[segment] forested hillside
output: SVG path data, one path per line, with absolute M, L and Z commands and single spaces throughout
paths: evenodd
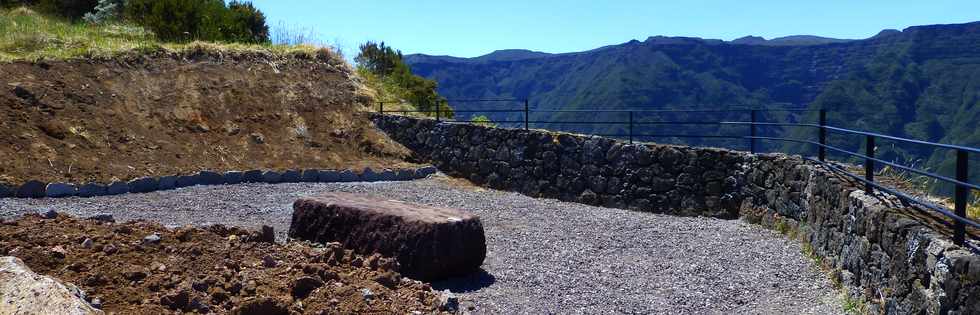
M 564 109 L 667 109 L 792 108 L 829 109 L 829 124 L 937 142 L 980 146 L 980 105 L 980 22 L 964 24 L 909 27 L 901 32 L 890 30 L 865 40 L 849 41 L 803 37 L 765 41 L 742 39 L 730 42 L 692 38 L 654 37 L 579 53 L 549 54 L 513 50 L 470 59 L 415 55 L 405 57 L 415 73 L 438 81 L 441 95 L 451 98 L 529 98 L 532 108 Z M 901 146 L 882 141 L 878 145 L 878 153 L 887 159 L 927 166 L 947 174 L 952 171 L 951 151 L 933 151 L 931 147 Z M 650 126 L 641 132 L 665 134 L 745 134 L 745 128 L 719 128 L 708 126 L 664 127 Z M 748 120 L 747 114 L 644 114 L 634 118 L 639 121 L 674 120 Z M 686 138 L 657 138 L 648 140 L 745 148 L 744 141 L 714 141 Z M 596 133 L 621 133 L 623 126 L 601 125 L 540 125 Z M 623 114 L 587 115 L 576 113 L 546 114 L 550 120 L 624 119 Z M 773 112 L 762 119 L 816 121 L 816 113 L 797 115 Z M 813 139 L 813 130 L 765 129 L 766 135 L 789 135 Z M 854 150 L 860 150 L 862 138 L 831 136 L 835 145 Z M 764 144 L 767 150 L 791 150 L 802 153 L 812 152 L 812 148 L 781 143 Z M 473 109 L 476 104 L 451 104 L 458 110 Z M 490 118 L 504 119 L 499 115 Z

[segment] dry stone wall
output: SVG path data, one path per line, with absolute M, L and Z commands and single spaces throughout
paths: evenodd
M 740 166 L 749 156 L 743 153 L 719 149 L 696 149 L 678 146 L 627 144 L 607 138 L 538 131 L 493 128 L 466 124 L 439 123 L 429 119 L 418 119 L 396 116 L 375 116 L 376 124 L 392 138 L 412 150 L 421 158 L 429 160 L 439 169 L 449 175 L 459 177 L 493 188 L 520 192 L 530 196 L 553 198 L 595 205 L 683 215 L 701 215 L 719 217 L 736 217 L 740 202 L 737 193 L 744 174 Z
M 940 218 L 932 218 L 920 209 L 904 204 L 892 196 L 877 193 L 869 194 L 848 178 L 825 168 L 805 163 L 801 158 L 782 155 L 761 155 L 756 157 L 747 176 L 750 182 L 744 186 L 741 214 L 748 220 L 779 229 L 794 231 L 831 273 L 832 278 L 842 284 L 851 299 L 868 301 L 867 312 L 874 314 L 980 314 L 980 254 L 954 244 L 950 241 L 948 230 L 938 225 Z
M 739 217 L 797 236 L 854 301 L 862 301 L 866 312 L 875 314 L 980 314 L 980 254 L 953 244 L 934 218 L 923 217 L 922 212 L 885 195 L 868 195 L 855 183 L 823 166 L 782 154 L 755 155 L 719 149 L 624 143 L 605 138 L 529 130 L 492 128 L 465 124 L 439 123 L 433 120 L 375 114 L 374 123 L 392 138 L 412 150 L 418 158 L 430 161 L 444 173 L 493 188 L 520 192 L 529 196 L 555 198 L 589 204 L 679 215 L 697 215 L 734 218 Z

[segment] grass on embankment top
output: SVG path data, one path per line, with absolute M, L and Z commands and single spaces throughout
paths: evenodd
M 139 26 L 123 23 L 94 24 L 83 22 L 70 22 L 64 19 L 43 15 L 25 7 L 8 10 L 0 9 L 0 62 L 8 62 L 18 60 L 35 61 L 41 59 L 105 58 L 133 51 L 157 51 L 162 49 L 181 51 L 206 45 L 210 48 L 228 51 L 252 51 L 276 54 L 288 54 L 300 52 L 314 54 L 318 48 L 310 45 L 271 45 L 220 43 L 161 43 L 153 33 Z

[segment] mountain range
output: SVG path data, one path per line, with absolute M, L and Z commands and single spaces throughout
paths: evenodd
M 656 36 L 581 52 L 553 54 L 523 50 L 501 50 L 476 58 L 418 55 L 404 56 L 414 73 L 438 81 L 440 94 L 450 99 L 529 99 L 531 108 L 568 110 L 629 109 L 633 110 L 769 108 L 776 109 L 827 109 L 830 125 L 938 142 L 980 147 L 980 28 L 980 22 L 960 24 L 915 26 L 900 30 L 885 30 L 870 38 L 858 40 L 837 39 L 814 36 L 790 36 L 768 40 L 749 36 L 730 41 L 684 37 Z M 952 152 L 879 140 L 878 156 L 948 174 L 952 171 Z M 565 124 L 540 124 L 536 126 L 600 134 L 620 134 L 626 132 L 621 124 L 577 124 L 582 121 L 625 120 L 624 113 L 589 114 L 567 113 L 537 113 L 532 119 L 577 122 Z M 748 131 L 734 127 L 647 125 L 635 133 L 744 135 Z M 633 118 L 639 121 L 690 120 L 748 120 L 747 113 L 719 114 L 686 112 L 677 114 L 645 113 Z M 645 140 L 730 147 L 745 149 L 744 141 L 671 137 L 659 137 Z M 816 122 L 816 112 L 773 112 L 764 113 L 760 120 Z M 519 109 L 523 104 L 450 102 L 456 110 Z M 764 135 L 814 139 L 816 131 L 772 127 L 761 130 Z M 797 144 L 767 142 L 760 145 L 766 150 L 812 154 L 815 149 Z M 863 138 L 831 134 L 831 143 L 856 152 L 861 149 Z M 493 121 L 521 118 L 520 113 L 495 113 L 488 115 Z

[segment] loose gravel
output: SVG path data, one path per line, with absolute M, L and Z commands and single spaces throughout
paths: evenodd
M 172 226 L 220 224 L 248 227 L 273 226 L 280 240 L 284 239 L 290 220 L 292 202 L 299 197 L 327 191 L 362 193 L 410 202 L 459 208 L 473 212 L 483 217 L 489 252 L 481 273 L 468 277 L 433 283 L 434 288 L 450 290 L 461 297 L 462 310 L 474 313 L 559 313 L 563 314 L 588 313 L 774 314 L 842 314 L 841 303 L 826 276 L 801 254 L 800 245 L 771 231 L 743 221 L 669 216 L 532 198 L 515 193 L 479 189 L 445 178 L 437 177 L 409 182 L 346 183 L 251 184 L 191 187 L 170 191 L 90 198 L 42 199 L 0 199 L 0 217 L 50 209 L 82 217 L 108 213 L 118 220 L 148 219 Z

